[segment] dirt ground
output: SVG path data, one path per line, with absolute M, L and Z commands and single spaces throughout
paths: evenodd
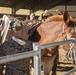
M 57 68 L 57 75 L 63 75 L 67 72 L 75 67 L 76 66 L 72 64 L 74 63 L 70 60 L 67 60 L 66 55 L 66 51 L 65 51 L 61 49 L 59 51 L 59 62 Z M 76 75 L 76 72 L 73 73 L 69 75 Z M 44 72 L 42 70 L 41 75 L 44 75 Z M 50 73 L 50 75 L 51 75 L 51 74 Z

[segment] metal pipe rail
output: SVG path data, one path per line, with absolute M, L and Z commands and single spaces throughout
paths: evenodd
M 26 58 L 31 57 L 38 54 L 40 52 L 36 51 L 29 51 L 27 52 L 20 53 L 9 55 L 0 57 L 0 64 L 5 63 L 6 63 L 18 60 Z
M 47 44 L 39 45 L 40 49 L 42 49 L 54 46 L 65 44 L 68 44 L 72 42 L 76 42 L 75 41 L 74 39 L 69 39 L 71 40 L 68 40 L 57 42 Z
M 31 51 L 20 53 L 9 55 L 0 57 L 0 64 L 9 62 L 18 60 L 23 59 L 29 57 L 31 57 L 35 55 L 38 55 L 39 51 L 35 50 L 33 51 Z M 39 45 L 37 43 L 33 42 L 38 45 L 37 46 L 36 48 L 39 47 L 41 49 L 50 47 L 59 45 L 66 44 L 73 42 L 76 42 L 73 40 L 65 40 L 67 41 L 56 42 L 47 44 Z M 35 44 L 33 48 L 35 48 L 35 46 L 36 46 Z
M 66 44 L 73 42 L 75 42 L 75 40 L 71 39 L 70 40 L 66 40 L 64 41 L 51 43 L 42 45 L 38 45 L 38 43 L 36 42 L 33 43 L 33 51 L 31 51 L 20 53 L 9 55 L 0 57 L 0 64 L 14 61 L 22 59 L 29 57 L 35 56 L 34 57 L 34 75 L 40 75 L 41 73 L 41 49 L 50 47 L 59 45 Z

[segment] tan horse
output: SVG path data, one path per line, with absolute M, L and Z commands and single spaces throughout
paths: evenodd
M 57 15 L 48 18 L 44 23 L 40 25 L 34 33 L 34 34 L 31 38 L 32 41 L 37 42 L 40 44 L 44 44 L 56 42 L 60 41 L 67 39 L 67 40 L 71 38 L 76 38 L 76 34 L 75 29 L 76 25 L 76 21 L 71 17 L 69 15 L 66 10 L 63 15 L 61 15 L 55 16 Z M 49 48 L 45 49 L 45 52 L 43 56 L 42 54 L 42 59 L 41 59 L 43 67 L 44 67 L 44 75 L 50 75 L 50 71 L 52 70 L 52 72 L 53 70 L 52 75 L 56 75 L 57 60 L 58 56 L 58 47 L 60 46 L 56 46 Z M 68 46 L 64 45 L 67 46 L 63 48 L 68 49 L 69 49 Z M 63 38 L 64 36 L 64 39 Z

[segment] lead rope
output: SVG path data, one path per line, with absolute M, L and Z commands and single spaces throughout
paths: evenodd
M 68 57 L 70 57 L 75 65 L 76 63 L 76 54 L 74 46 L 74 43 L 73 42 L 69 44 L 70 48 L 69 52 L 68 53 Z

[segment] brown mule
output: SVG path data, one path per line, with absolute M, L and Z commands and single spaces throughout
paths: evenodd
M 37 42 L 40 44 L 45 44 L 49 43 L 58 42 L 63 40 L 67 39 L 67 40 L 71 38 L 76 38 L 76 34 L 75 29 L 76 25 L 76 21 L 70 16 L 69 15 L 66 10 L 63 15 L 55 15 L 48 18 L 45 22 L 40 25 L 34 33 L 32 37 L 31 38 L 32 41 Z M 41 59 L 43 67 L 44 67 L 44 75 L 50 75 L 50 71 L 52 70 L 52 75 L 56 75 L 57 60 L 58 54 L 58 46 L 53 46 L 55 47 L 51 47 L 46 49 L 45 48 L 46 52 L 43 56 L 42 54 L 42 59 Z M 63 48 L 65 48 L 65 50 L 66 50 L 68 46 Z M 64 39 L 63 38 L 64 36 Z

